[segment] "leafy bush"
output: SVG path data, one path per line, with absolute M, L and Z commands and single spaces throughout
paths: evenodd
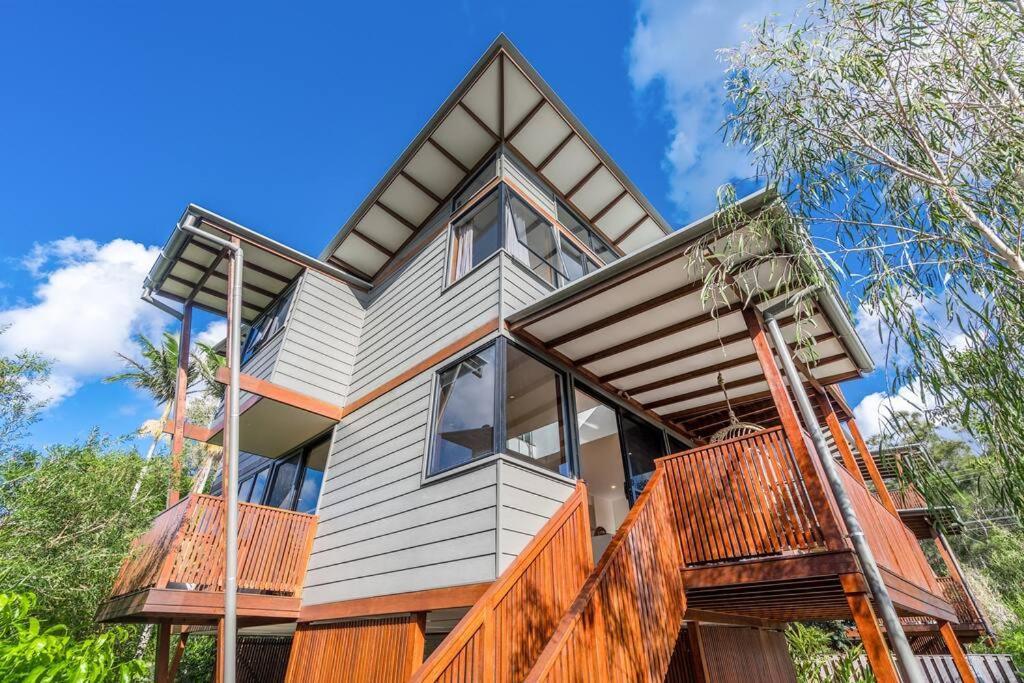
M 786 631 L 786 638 L 799 683 L 875 683 L 875 677 L 857 663 L 864 651 L 861 646 L 842 647 L 837 644 L 833 635 L 824 629 L 793 622 Z
M 128 682 L 143 679 L 148 669 L 141 660 L 119 661 L 118 648 L 132 635 L 126 630 L 117 628 L 80 640 L 73 639 L 64 625 L 54 625 L 44 628 L 38 619 L 31 614 L 37 604 L 34 594 L 14 594 L 0 593 L 0 680 L 33 683 L 100 683 L 110 681 Z

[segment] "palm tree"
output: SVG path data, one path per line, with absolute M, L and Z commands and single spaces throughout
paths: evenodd
M 139 431 L 154 436 L 144 459 L 149 462 L 162 438 L 174 402 L 177 380 L 179 346 L 177 338 L 166 330 L 162 336 L 161 345 L 157 346 L 145 335 L 139 334 L 132 337 L 140 351 L 138 359 L 118 353 L 126 367 L 125 371 L 106 377 L 104 382 L 124 382 L 150 394 L 158 405 L 163 406 L 158 421 L 148 421 Z M 202 393 L 219 395 L 222 390 L 214 380 L 217 369 L 224 365 L 224 359 L 210 346 L 197 341 L 196 348 L 190 356 L 187 371 L 189 394 Z M 136 497 L 141 481 L 141 475 L 132 494 L 132 499 Z

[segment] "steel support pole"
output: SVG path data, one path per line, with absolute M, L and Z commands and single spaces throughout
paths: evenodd
M 808 428 L 819 459 L 844 521 L 877 608 L 885 625 L 901 676 L 908 683 L 927 683 L 923 673 L 907 639 L 870 547 L 866 540 L 861 526 L 841 480 L 800 377 L 790 354 L 789 348 L 773 312 L 769 310 L 762 314 L 804 421 Z
M 230 377 L 226 400 L 227 420 L 224 433 L 224 463 L 223 494 L 226 503 L 224 609 L 222 648 L 223 652 L 221 679 L 222 683 L 235 683 L 236 672 L 237 618 L 237 553 L 238 509 L 239 393 L 242 285 L 244 262 L 242 246 L 237 240 L 225 240 L 195 228 L 191 223 L 194 218 L 188 215 L 181 229 L 230 251 L 229 285 L 227 314 L 228 322 L 228 340 L 227 357 Z

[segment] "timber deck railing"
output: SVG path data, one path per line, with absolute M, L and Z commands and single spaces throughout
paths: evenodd
M 929 508 L 928 503 L 917 489 L 911 486 L 907 486 L 904 488 L 890 491 L 890 495 L 895 505 L 898 510 L 915 510 Z
M 961 625 L 981 625 L 983 622 L 964 586 L 955 576 L 944 576 L 937 579 L 942 589 L 942 593 L 948 602 L 953 606 Z
M 414 673 L 410 683 L 441 681 L 448 683 L 487 681 L 506 683 L 522 681 L 592 569 L 593 561 L 586 485 L 580 482 L 573 493 L 513 562 L 475 604 L 424 663 Z
M 690 566 L 785 554 L 825 551 L 825 538 L 805 482 L 781 427 L 671 455 L 663 460 L 672 493 L 671 500 L 685 565 Z
M 836 536 L 836 529 L 844 528 L 836 503 L 816 459 L 800 462 L 781 426 L 673 455 L 660 460 L 671 483 L 672 505 L 685 565 L 690 567 L 776 556 L 802 555 L 850 547 L 848 539 Z M 836 468 L 880 566 L 941 597 L 942 591 L 913 533 L 851 474 L 843 467 Z M 805 445 L 810 453 L 813 445 L 805 438 Z
M 223 590 L 225 504 L 221 497 L 193 494 L 161 513 L 146 532 L 136 539 L 115 581 L 109 597 L 114 598 L 150 588 L 218 592 Z M 240 590 L 279 595 L 299 595 L 316 527 L 316 516 L 264 506 L 244 503 L 239 505 L 239 521 L 238 586 Z
M 668 670 L 685 611 L 686 601 L 680 568 L 682 560 L 678 543 L 670 541 L 677 532 L 673 523 L 670 483 L 664 467 L 660 464 L 600 559 L 598 564 L 545 647 L 526 680 L 531 683 L 543 681 L 570 682 L 663 680 Z

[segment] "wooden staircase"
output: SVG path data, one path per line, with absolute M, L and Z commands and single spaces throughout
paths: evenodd
M 582 482 L 558 512 L 414 674 L 411 682 L 470 682 L 663 680 L 671 662 L 686 607 L 681 575 L 681 560 L 664 470 L 660 465 L 605 551 L 595 569 L 593 565 L 586 487 Z

